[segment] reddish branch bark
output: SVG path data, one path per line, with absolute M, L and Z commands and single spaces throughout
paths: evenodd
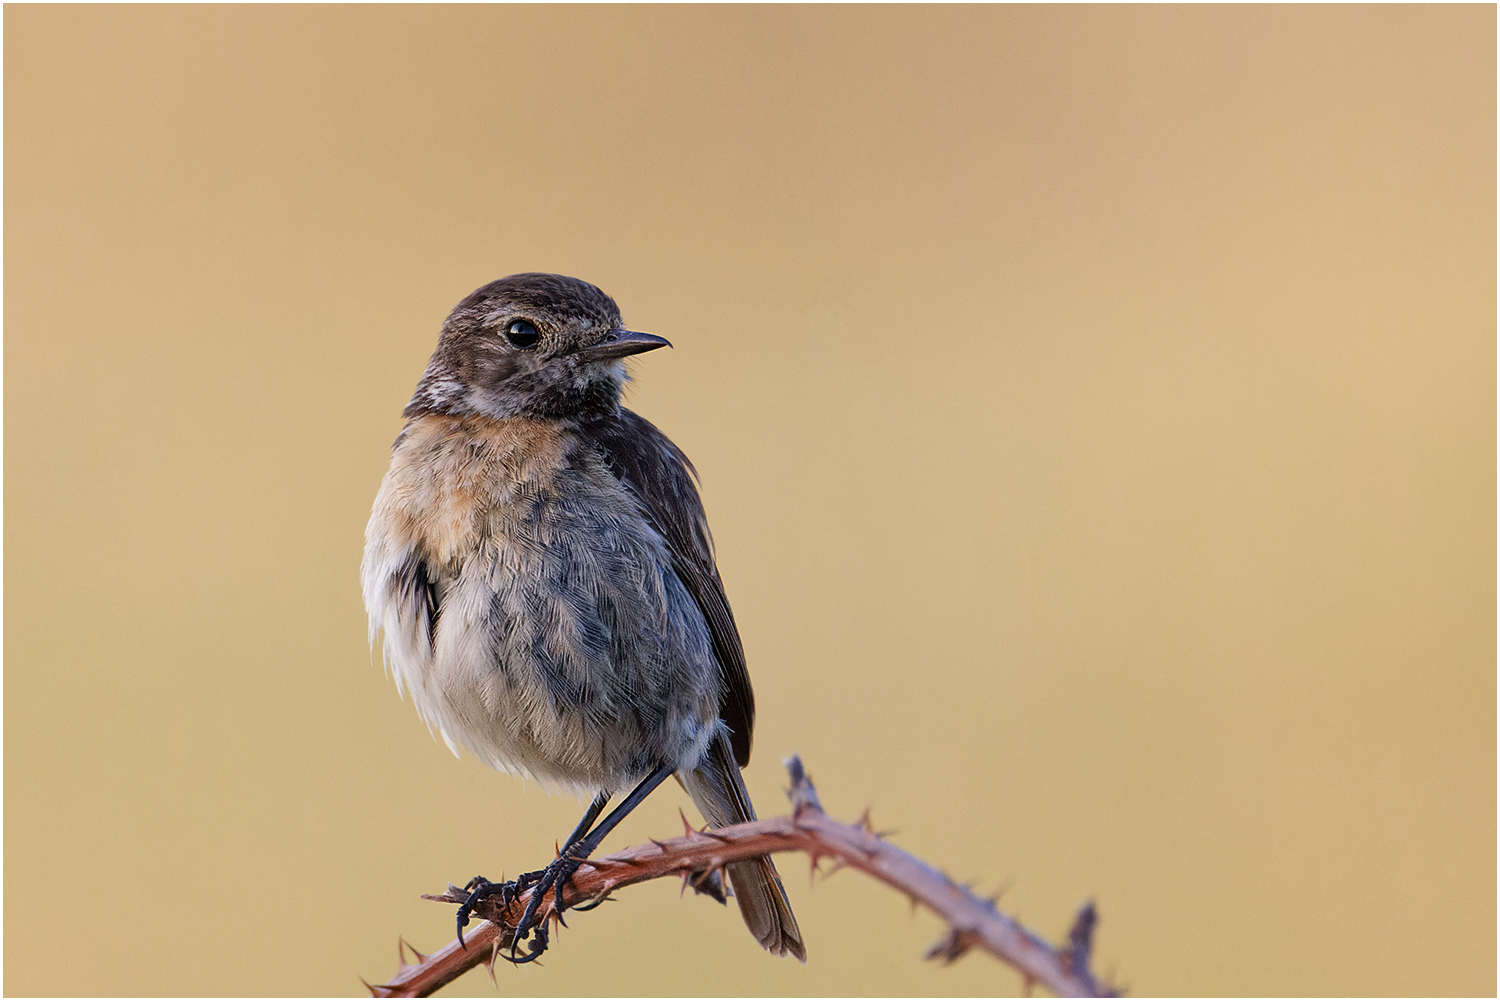
M 834 860 L 833 870 L 854 868 L 886 883 L 934 912 L 949 925 L 949 933 L 926 954 L 951 962 L 977 946 L 1017 969 L 1029 985 L 1035 983 L 1060 996 L 1108 997 L 1116 992 L 1093 975 L 1088 965 L 1097 915 L 1091 902 L 1078 913 L 1067 946 L 1055 947 L 998 910 L 995 901 L 981 899 L 926 863 L 884 841 L 869 828 L 867 817 L 851 827 L 826 816 L 799 758 L 788 759 L 793 815 L 766 819 L 709 832 L 689 829 L 683 837 L 638 846 L 613 855 L 585 861 L 563 893 L 568 907 L 598 899 L 631 884 L 676 874 L 686 880 L 719 870 L 725 863 L 769 853 L 806 852 L 815 867 L 824 857 Z M 398 973 L 389 983 L 369 988 L 375 997 L 425 997 L 481 963 L 491 965 L 501 950 L 510 949 L 513 926 L 530 898 L 527 892 L 505 909 L 497 896 L 480 902 L 474 914 L 487 920 L 465 934 L 466 949 L 454 941 L 427 957 L 411 949 L 417 962 L 407 963 L 404 941 Z M 451 884 L 447 893 L 429 899 L 461 904 L 468 894 Z

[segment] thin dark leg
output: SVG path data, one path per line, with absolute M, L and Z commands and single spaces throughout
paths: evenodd
M 591 804 L 584 817 L 564 844 L 559 855 L 567 855 L 572 847 L 579 842 L 588 831 L 591 824 L 596 820 L 611 797 L 610 793 L 602 790 Z M 573 908 L 578 911 L 587 911 L 593 909 L 603 902 L 603 898 L 583 906 Z
M 662 765 L 640 782 L 634 790 L 596 827 L 584 838 L 576 842 L 576 851 L 564 853 L 580 861 L 587 858 L 610 832 L 663 781 L 672 775 L 675 769 L 671 766 Z M 604 804 L 598 803 L 601 810 Z
M 514 881 L 499 884 L 493 883 L 482 877 L 476 877 L 465 887 L 471 891 L 456 915 L 458 940 L 463 946 L 463 928 L 467 925 L 474 906 L 481 900 L 498 893 L 511 899 L 544 874 L 545 870 L 526 874 Z M 589 829 L 611 799 L 611 792 L 601 790 L 591 803 L 581 821 L 563 845 L 562 851 L 564 855 L 588 833 Z
M 607 817 L 544 870 L 517 925 L 508 959 L 515 964 L 533 961 L 544 952 L 547 946 L 546 921 L 533 925 L 542 898 L 550 888 L 554 893 L 554 907 L 560 915 L 564 908 L 561 891 L 583 860 L 587 859 L 611 831 L 663 781 L 673 773 L 673 766 L 662 765 L 646 777 Z M 529 934 L 532 940 L 528 953 L 515 957 L 515 946 Z
M 563 852 L 577 843 L 588 833 L 591 826 L 601 813 L 611 798 L 611 793 L 607 791 L 600 791 L 592 802 L 581 821 L 563 845 Z

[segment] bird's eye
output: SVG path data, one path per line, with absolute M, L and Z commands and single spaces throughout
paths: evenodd
M 506 329 L 506 335 L 512 344 L 520 348 L 530 348 L 538 342 L 540 335 L 533 323 L 526 320 L 515 320 Z

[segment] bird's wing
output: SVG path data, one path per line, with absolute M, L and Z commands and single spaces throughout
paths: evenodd
M 695 482 L 696 472 L 687 457 L 649 421 L 622 407 L 617 414 L 588 421 L 580 430 L 599 449 L 612 471 L 636 500 L 668 545 L 677 574 L 696 601 L 708 625 L 726 692 L 720 708 L 737 764 L 748 765 L 754 719 L 754 699 L 739 635 L 715 563 L 711 538 Z

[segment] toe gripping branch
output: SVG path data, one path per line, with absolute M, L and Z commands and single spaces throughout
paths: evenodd
M 548 913 L 542 910 L 543 898 L 552 891 L 551 915 L 555 915 L 561 924 L 562 912 L 568 908 L 562 892 L 582 862 L 565 851 L 543 870 L 524 874 L 515 880 L 496 883 L 478 875 L 462 888 L 470 892 L 456 913 L 457 936 L 460 946 L 465 948 L 463 933 L 477 905 L 490 897 L 500 897 L 500 910 L 505 911 L 529 892 L 524 909 L 511 934 L 508 952 L 501 947 L 495 949 L 495 955 L 517 965 L 534 961 L 545 952 L 549 944 Z M 517 948 L 529 939 L 527 951 L 518 955 Z M 591 909 L 592 905 L 586 905 L 583 909 Z
M 498 953 L 514 964 L 533 962 L 548 947 L 547 912 L 540 910 L 543 898 L 552 891 L 552 914 L 562 924 L 562 913 L 567 907 L 563 891 L 581 865 L 598 847 L 604 838 L 641 802 L 675 770 L 669 765 L 659 765 L 648 775 L 595 827 L 595 822 L 611 797 L 609 792 L 601 792 L 592 802 L 581 821 L 554 860 L 541 871 L 525 874 L 511 883 L 496 884 L 477 876 L 464 887 L 469 892 L 456 915 L 459 945 L 465 948 L 462 934 L 476 905 L 488 897 L 500 895 L 503 911 L 529 890 L 530 894 L 510 941 L 509 955 Z M 518 956 L 517 946 L 530 937 L 528 951 Z

